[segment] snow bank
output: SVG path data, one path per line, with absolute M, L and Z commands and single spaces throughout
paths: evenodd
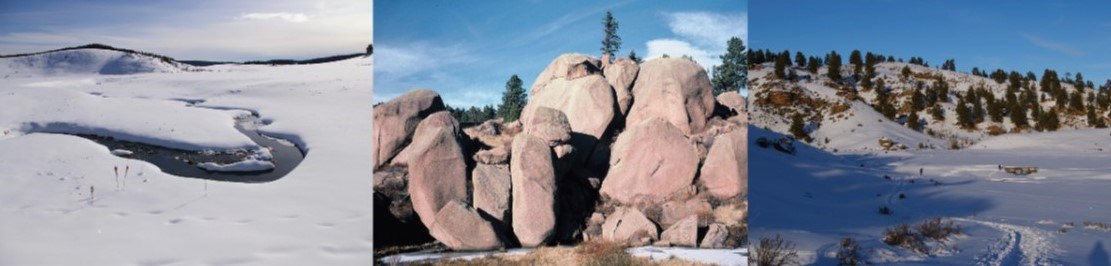
M 214 66 L 203 72 L 150 73 L 125 76 L 37 76 L 0 79 L 0 192 L 0 236 L 19 241 L 0 241 L 0 265 L 373 265 L 371 204 L 371 148 L 372 58 L 356 58 L 332 63 L 301 66 Z M 200 148 L 256 150 L 252 141 L 234 128 L 235 117 L 254 111 L 268 124 L 259 126 L 263 134 L 292 140 L 308 153 L 296 169 L 275 182 L 245 184 L 169 176 L 150 163 L 111 155 L 107 148 L 87 139 L 68 135 L 35 133 L 42 129 L 109 134 L 116 138 Z M 92 84 L 85 82 L 42 83 L 72 79 L 94 80 Z M 176 99 L 194 99 L 199 105 L 194 107 Z M 52 85 L 32 88 L 24 84 Z M 42 254 L 67 254 L 63 256 L 46 256 Z M 118 180 L 113 169 L 120 169 Z
M 191 107 L 182 102 L 170 100 L 157 100 L 140 98 L 99 96 L 69 88 L 29 88 L 16 86 L 10 87 L 6 86 L 0 89 L 0 114 L 0 126 L 9 125 L 11 133 L 1 139 L 36 132 L 44 132 L 94 135 L 172 148 L 195 151 L 208 150 L 258 149 L 256 144 L 234 128 L 236 116 L 245 115 L 245 111 L 233 111 Z M 77 89 L 99 89 L 94 86 Z
M 264 161 L 252 159 L 245 160 L 229 164 L 223 164 L 211 162 L 206 162 L 198 164 L 196 166 L 209 171 L 224 172 L 249 172 L 270 170 L 274 168 L 274 164 L 268 161 Z
M 632 256 L 648 257 L 654 260 L 665 260 L 671 258 L 676 258 L 684 260 L 717 265 L 748 265 L 747 260 L 747 256 L 748 252 L 746 248 L 730 249 L 726 250 L 722 249 L 702 249 L 671 247 L 666 248 L 647 246 L 628 249 L 628 251 Z
M 91 74 L 114 75 L 160 72 L 177 72 L 181 70 L 178 66 L 149 56 L 110 50 L 98 49 L 76 49 L 74 50 L 58 51 L 26 56 L 7 58 L 0 58 L 0 75 L 10 77 L 23 77 L 46 76 L 69 74 Z

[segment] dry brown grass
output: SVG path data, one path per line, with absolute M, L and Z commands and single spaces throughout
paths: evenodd
M 523 255 L 491 256 L 468 260 L 459 259 L 455 260 L 447 260 L 409 264 L 408 265 L 462 266 L 511 265 L 548 265 L 571 266 L 575 265 L 590 266 L 614 265 L 651 266 L 659 265 L 664 266 L 693 266 L 708 265 L 702 263 L 672 259 L 660 261 L 653 261 L 648 258 L 636 257 L 627 253 L 623 247 L 614 243 L 599 241 L 589 241 L 576 246 L 541 247 L 530 253 Z
M 729 204 L 725 205 L 719 206 L 713 210 L 713 215 L 716 221 L 720 222 L 728 226 L 737 226 L 741 225 L 744 218 L 747 212 L 742 204 Z

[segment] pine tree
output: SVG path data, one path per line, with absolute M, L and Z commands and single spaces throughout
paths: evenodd
M 1078 71 L 1075 75 L 1075 81 L 1076 87 L 1078 90 L 1082 90 L 1084 89 L 1086 84 L 1084 81 L 1082 74 L 1079 72 Z
M 853 50 L 850 55 L 849 62 L 849 63 L 853 65 L 853 74 L 856 75 L 860 74 L 862 72 L 863 62 L 861 55 L 861 52 L 858 50 Z
M 782 53 L 780 56 L 777 56 L 774 65 L 774 73 L 776 77 L 782 79 L 786 78 L 786 74 L 785 69 L 789 63 L 789 56 L 785 56 L 784 57 Z
M 828 70 L 827 76 L 835 82 L 839 82 L 842 78 L 840 73 L 841 61 L 841 56 L 832 50 L 828 56 L 827 63 L 827 72 Z
M 805 125 L 804 120 L 802 114 L 797 114 L 792 117 L 792 119 L 789 131 L 795 138 L 801 140 L 808 141 L 812 138 L 808 134 L 805 129 Z
M 909 78 L 912 73 L 912 72 L 909 67 L 910 66 L 904 66 L 901 71 L 901 74 L 904 79 Z
M 797 51 L 795 55 L 795 62 L 796 66 L 801 67 L 805 67 L 807 62 L 805 57 L 801 51 Z
M 505 119 L 505 122 L 509 122 L 516 121 L 520 116 L 522 110 L 527 102 L 527 97 L 522 86 L 522 82 L 517 75 L 512 75 L 506 83 L 506 90 L 503 94 L 502 102 L 497 109 L 497 115 Z
M 931 115 L 933 119 L 933 121 L 938 122 L 944 121 L 945 119 L 943 110 L 940 105 L 935 105 L 931 107 L 930 112 Z
M 920 123 L 920 119 L 917 113 L 918 112 L 911 112 L 907 119 L 906 126 L 914 130 L 918 131 L 921 127 Z
M 912 95 L 911 94 L 911 98 L 912 112 L 917 112 L 923 110 L 925 107 L 925 97 L 921 89 L 916 89 Z
M 712 81 L 713 93 L 716 95 L 729 91 L 738 91 L 746 86 L 747 80 L 747 56 L 745 58 L 746 48 L 742 40 L 737 37 L 733 37 L 727 43 L 727 52 L 719 57 L 722 61 L 721 65 L 714 67 L 714 76 Z
M 949 95 L 950 91 L 949 88 L 949 84 L 943 80 L 939 78 L 940 79 L 936 79 L 934 84 L 938 91 L 938 102 L 949 102 Z
M 601 51 L 603 55 L 609 55 L 612 61 L 614 54 L 618 51 L 621 45 L 621 38 L 617 35 L 618 23 L 613 17 L 611 12 L 607 10 L 603 21 L 604 31 L 604 36 L 602 43 Z
M 818 58 L 814 57 L 810 57 L 806 65 L 807 65 L 808 71 L 816 75 L 818 72 L 821 64 L 818 59 Z
M 643 59 L 637 56 L 635 52 L 635 50 L 631 50 L 629 54 L 628 55 L 628 59 L 633 61 L 639 64 L 643 63 Z
M 1069 107 L 1070 111 L 1078 113 L 1083 112 L 1084 108 L 1083 93 L 1078 90 L 1071 94 L 1071 96 L 1069 99 Z
M 1012 103 L 1008 109 L 1012 123 L 1016 126 L 1025 126 L 1029 125 L 1027 119 L 1027 114 L 1025 109 L 1022 104 L 1017 102 Z M 1035 106 L 1034 108 L 1039 108 Z
M 1003 116 L 1003 104 L 999 101 L 990 101 L 988 105 L 988 114 L 993 122 L 1002 122 Z
M 1096 109 L 1090 106 L 1087 109 L 1087 119 L 1089 126 L 1100 128 L 1097 125 L 1097 123 L 1102 122 L 1102 118 L 1097 116 L 1095 110 Z
M 974 124 L 971 115 L 971 109 L 967 105 L 965 98 L 968 97 L 963 97 L 959 99 L 956 106 L 957 124 L 958 125 L 963 128 L 968 129 L 974 128 Z

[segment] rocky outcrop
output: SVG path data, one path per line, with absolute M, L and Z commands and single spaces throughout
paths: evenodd
M 635 208 L 625 207 L 621 207 L 607 217 L 602 226 L 602 238 L 609 241 L 635 246 L 648 244 L 652 241 L 659 239 L 657 226 L 641 212 Z
M 499 164 L 508 164 L 509 155 L 509 146 L 503 146 L 501 147 L 496 147 L 489 149 L 477 151 L 473 157 L 473 158 L 477 163 L 484 164 L 494 165 Z
M 461 130 L 458 123 L 445 112 L 434 113 L 443 103 L 422 105 L 420 100 L 400 100 L 375 107 L 375 116 L 391 112 L 395 117 L 375 121 L 375 130 L 382 129 L 383 150 L 375 150 L 375 184 L 376 231 L 401 233 L 431 239 L 429 232 L 452 249 L 464 250 L 570 244 L 601 239 L 629 245 L 736 247 L 745 231 L 746 204 L 746 119 L 744 98 L 732 92 L 715 97 L 711 95 L 708 77 L 700 66 L 687 59 L 655 59 L 643 64 L 620 58 L 611 63 L 581 54 L 565 54 L 552 61 L 532 85 L 530 98 L 517 121 L 491 120 Z M 398 98 L 428 98 L 426 92 L 417 91 Z M 379 228 L 379 217 L 386 221 L 391 228 Z
M 556 187 L 557 179 L 553 163 L 554 159 L 552 152 L 546 141 L 538 137 L 527 134 L 519 134 L 514 139 L 510 166 L 512 179 L 512 222 L 513 230 L 522 246 L 533 247 L 548 243 L 555 230 L 556 222 Z
M 475 208 L 488 214 L 494 219 L 499 221 L 506 222 L 509 217 L 510 205 L 511 183 L 511 175 L 507 165 L 496 165 L 478 164 L 473 171 L 472 178 L 474 204 Z
M 671 245 L 691 247 L 697 247 L 698 242 L 698 216 L 692 215 L 683 219 L 671 226 L 661 234 L 661 240 L 669 242 Z
M 735 130 L 735 131 L 717 136 L 700 171 L 700 182 L 711 195 L 720 199 L 735 197 L 747 191 L 747 144 L 745 140 L 747 135 L 745 130 Z
M 618 137 L 613 149 L 609 171 L 601 186 L 601 194 L 624 204 L 649 203 L 662 203 L 671 195 L 692 186 L 698 165 L 698 160 L 695 149 L 675 126 L 659 118 L 653 118 L 642 122 L 628 129 Z
M 450 201 L 435 215 L 435 222 L 430 227 L 430 234 L 445 245 L 454 250 L 483 250 L 496 249 L 503 246 L 502 239 L 493 225 L 488 221 L 484 220 L 478 212 L 459 201 Z
M 716 99 L 718 103 L 726 107 L 732 111 L 737 113 L 741 113 L 745 112 L 746 108 L 746 101 L 738 92 L 734 91 L 729 91 L 718 95 Z
M 711 248 L 716 249 L 729 247 L 725 245 L 727 240 L 729 237 L 729 232 L 726 226 L 722 224 L 718 223 L 714 223 L 709 225 L 709 227 L 705 235 L 699 245 L 700 248 Z
M 409 163 L 408 168 L 410 181 L 408 188 L 414 209 L 426 226 L 430 229 L 436 214 L 444 205 L 453 200 L 467 201 L 469 198 L 467 188 L 467 169 L 462 149 L 458 140 L 459 131 L 457 122 L 447 111 L 434 113 L 420 123 L 415 131 L 412 144 L 406 148 Z
M 374 173 L 373 180 L 373 187 L 375 192 L 380 194 L 389 200 L 388 209 L 392 216 L 401 222 L 416 222 L 417 218 L 410 200 L 408 189 L 408 171 L 403 167 L 386 167 Z
M 712 114 L 715 106 L 715 100 L 712 93 L 709 79 L 704 69 L 692 60 L 680 58 L 662 58 L 648 61 L 640 65 L 640 70 L 632 91 L 634 100 L 626 119 L 626 125 L 635 125 L 652 118 L 661 118 L 673 124 L 685 135 L 690 135 L 701 131 Z
M 631 91 L 640 69 L 636 62 L 623 58 L 619 58 L 602 70 L 607 81 L 614 89 L 619 111 L 622 116 L 626 115 L 632 103 L 632 95 Z
M 546 107 L 541 106 L 536 108 L 523 124 L 524 133 L 538 137 L 546 141 L 549 146 L 554 147 L 568 142 L 571 138 L 571 127 L 566 116 L 561 111 Z
M 530 95 L 536 95 L 547 86 L 548 83 L 556 79 L 574 80 L 585 76 L 597 74 L 601 71 L 601 60 L 584 54 L 563 54 L 552 61 L 536 78 L 533 85 L 530 90 Z
M 391 160 L 410 141 L 410 137 L 422 119 L 435 112 L 444 110 L 444 105 L 439 95 L 435 91 L 423 90 L 413 90 L 378 106 L 374 107 L 374 125 L 373 129 L 374 169 L 378 168 Z
M 541 107 L 551 108 L 562 112 L 567 119 L 572 131 L 570 143 L 575 151 L 572 155 L 571 161 L 577 164 L 585 160 L 593 149 L 598 140 L 602 138 L 616 115 L 617 109 L 612 88 L 600 75 L 589 75 L 574 80 L 560 79 L 554 79 L 549 82 L 542 91 L 532 95 L 530 100 L 522 112 L 522 121 L 530 121 L 536 114 Z
M 712 213 L 712 207 L 710 203 L 705 200 L 698 198 L 694 198 L 683 201 L 671 201 L 661 205 L 661 214 L 658 223 L 663 227 L 669 227 L 683 219 L 693 215 L 707 215 Z

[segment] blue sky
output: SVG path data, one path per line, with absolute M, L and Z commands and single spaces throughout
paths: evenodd
M 498 104 L 509 76 L 518 74 L 527 90 L 549 61 L 561 54 L 575 52 L 598 56 L 603 33 L 601 23 L 606 10 L 612 11 L 619 24 L 618 34 L 623 40 L 617 55 L 624 56 L 634 49 L 640 57 L 650 58 L 666 53 L 672 56 L 690 55 L 705 66 L 720 61 L 717 56 L 724 53 L 726 40 L 731 36 L 747 38 L 747 1 L 728 0 L 718 1 L 533 1 L 380 1 L 375 4 L 375 102 L 386 101 L 414 88 L 426 88 L 438 91 L 449 105 L 460 107 Z
M 283 58 L 299 59 L 364 51 L 365 47 L 373 38 L 373 2 L 365 0 L 285 0 L 263 1 L 237 0 L 171 0 L 165 1 L 119 0 L 90 1 L 56 0 L 12 1 L 4 0 L 0 2 L 0 54 L 34 52 L 92 43 L 102 43 L 114 46 L 158 53 L 180 59 L 225 60 L 249 60 Z
M 801 51 L 807 54 L 824 54 L 834 49 L 846 57 L 853 49 L 876 52 L 901 58 L 921 56 L 933 66 L 939 65 L 949 58 L 955 59 L 958 71 L 967 72 L 973 68 L 1015 70 L 1021 73 L 1032 71 L 1040 77 L 1045 68 L 1055 69 L 1060 74 L 1082 72 L 1085 79 L 1101 84 L 1111 76 L 1111 6 L 1109 1 L 974 1 L 952 0 L 918 1 L 884 0 L 848 1 L 754 1 L 750 3 L 751 47 L 762 49 Z

